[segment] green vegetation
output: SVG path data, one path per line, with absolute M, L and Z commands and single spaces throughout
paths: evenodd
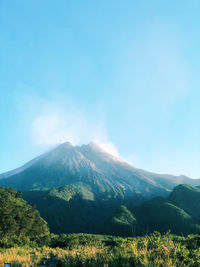
M 51 232 L 58 233 L 77 233 L 81 232 L 90 233 L 104 233 L 102 228 L 105 224 L 106 220 L 114 211 L 118 207 L 119 203 L 117 200 L 111 200 L 107 201 L 95 200 L 90 199 L 90 194 L 86 195 L 87 190 L 83 191 L 82 187 L 80 191 L 78 184 L 76 188 L 73 184 L 73 186 L 67 186 L 56 188 L 50 190 L 45 192 L 37 191 L 31 191 L 23 192 L 23 198 L 35 205 L 40 212 L 41 216 L 48 222 Z
M 178 185 L 167 198 L 158 197 L 145 201 L 141 204 L 136 206 L 134 199 L 129 198 L 121 199 L 113 199 L 105 200 L 99 199 L 88 193 L 89 189 L 79 185 L 69 185 L 49 190 L 44 192 L 40 191 L 31 191 L 23 192 L 23 197 L 32 204 L 35 204 L 41 215 L 48 223 L 51 231 L 58 234 L 63 233 L 87 233 L 106 234 L 122 236 L 131 236 L 142 235 L 156 231 L 164 233 L 170 230 L 174 234 L 184 235 L 200 233 L 200 189 L 185 185 Z
M 126 206 L 122 205 L 113 213 L 113 214 L 110 219 L 106 222 L 104 230 L 107 233 L 114 235 L 120 235 L 120 234 L 124 236 L 135 236 L 135 233 L 136 227 L 139 232 L 139 226 L 137 225 L 137 221 L 134 215 Z
M 172 233 L 182 235 L 186 235 L 192 233 L 200 233 L 200 226 L 197 221 L 193 218 L 183 209 L 169 202 L 168 203 L 168 199 L 156 198 L 144 203 L 136 208 L 136 212 L 138 220 L 139 225 L 145 230 L 143 231 L 151 232 L 156 230 L 162 233 L 166 232 L 170 229 Z
M 186 211 L 186 212 L 199 221 L 200 219 L 200 188 L 189 186 L 191 185 L 181 184 L 174 188 L 173 192 L 172 192 L 168 198 L 171 203 L 178 206 Z
M 129 266 L 200 266 L 200 235 L 177 236 L 168 232 L 162 235 L 158 232 L 147 235 L 132 237 L 123 237 L 107 235 L 83 234 L 54 234 L 49 232 L 46 222 L 41 218 L 37 210 L 21 198 L 21 193 L 11 188 L 4 188 L 0 187 L 0 266 L 7 262 L 12 263 L 12 266 L 77 266 L 87 267 L 88 266 L 108 266 L 106 267 Z M 161 227 L 162 231 L 170 226 L 173 230 L 173 223 L 179 229 L 194 230 L 191 226 L 193 223 L 197 232 L 199 225 L 195 226 L 195 220 L 187 213 L 168 201 L 172 198 L 171 194 L 168 199 L 160 198 L 156 198 L 146 202 L 137 207 L 127 207 L 123 205 L 119 206 L 105 224 L 108 227 L 106 231 L 113 231 L 116 236 L 118 232 L 122 233 L 127 236 L 137 235 L 136 231 L 148 221 L 149 225 L 149 232 L 154 224 Z M 66 201 L 58 197 L 59 190 L 53 190 L 53 197 L 58 198 L 58 201 Z M 183 185 L 183 193 L 188 190 L 196 192 L 199 191 Z M 45 200 L 47 195 L 42 193 L 41 197 Z M 61 189 L 63 198 L 65 198 L 64 192 Z M 167 213 L 169 218 L 162 217 Z M 144 234 L 142 227 L 139 233 Z M 40 193 L 35 191 L 37 198 Z M 173 198 L 177 200 L 173 192 Z M 72 201 L 73 198 L 67 201 Z M 180 194 L 180 187 L 178 191 Z
M 6 249 L 2 248 L 0 250 L 0 263 L 10 262 L 14 266 L 66 266 L 71 267 L 80 266 L 85 267 L 94 266 L 92 267 L 100 266 L 117 267 L 122 266 L 126 267 L 141 266 L 188 266 L 192 267 L 200 266 L 200 235 L 190 235 L 186 237 L 175 236 L 169 233 L 161 236 L 157 231 L 152 234 L 147 236 L 134 238 L 125 238 L 109 236 L 93 235 L 80 234 L 64 235 L 51 235 L 51 241 L 48 247 L 33 247 L 28 246 L 24 247 L 18 247 Z
M 69 201 L 71 199 L 79 197 L 82 199 L 87 200 L 94 200 L 94 195 L 90 190 L 90 188 L 85 186 L 86 185 L 79 183 L 81 184 L 73 185 L 66 185 L 62 187 L 56 188 L 51 189 L 49 193 L 50 193 L 50 196 L 58 197 L 58 198 Z
M 166 198 L 158 197 L 144 202 L 140 205 L 136 206 L 129 205 L 125 206 L 121 206 L 111 217 L 107 224 L 106 233 L 115 235 L 130 236 L 142 235 L 156 231 L 163 233 L 167 232 L 169 229 L 173 234 L 184 235 L 191 234 L 196 234 L 200 233 L 200 189 L 192 187 L 188 185 L 180 185 L 175 187 L 171 194 Z
M 6 188 L 0 187 L 0 246 L 5 246 L 9 247 L 18 244 L 24 244 L 31 243 L 44 244 L 47 240 L 49 235 L 49 231 L 46 223 L 40 216 L 38 211 L 21 198 L 21 194 L 15 190 L 11 188 Z

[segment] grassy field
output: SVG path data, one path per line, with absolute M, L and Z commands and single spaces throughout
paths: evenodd
M 51 239 L 53 240 L 49 247 L 24 247 L 2 248 L 0 250 L 0 266 L 4 266 L 6 262 L 10 263 L 14 266 L 86 266 L 111 266 L 115 267 L 120 266 L 192 266 L 200 266 L 200 246 L 199 248 L 200 238 L 198 235 L 191 235 L 187 237 L 181 237 L 168 234 L 161 236 L 158 232 L 144 237 L 128 238 L 79 234 L 69 235 L 55 236 Z

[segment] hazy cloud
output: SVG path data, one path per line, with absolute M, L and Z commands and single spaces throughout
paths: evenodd
M 77 108 L 72 103 L 68 104 L 66 100 L 64 104 L 61 100 L 53 101 L 46 101 L 48 100 L 41 101 L 41 98 L 37 105 L 37 114 L 31 116 L 30 123 L 30 127 L 32 142 L 36 145 L 43 146 L 47 146 L 56 145 L 67 141 L 75 145 L 87 144 L 92 141 L 96 143 L 109 153 L 110 153 L 116 156 L 120 156 L 116 147 L 109 139 L 105 123 L 102 118 L 92 118 L 82 110 Z M 32 112 L 35 109 L 31 108 Z

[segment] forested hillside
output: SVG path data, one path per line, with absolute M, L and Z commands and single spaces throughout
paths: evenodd
M 49 224 L 51 231 L 55 233 L 80 233 L 78 232 L 91 233 L 108 234 L 126 236 L 131 236 L 142 235 L 156 231 L 163 233 L 169 230 L 174 234 L 185 235 L 192 233 L 195 234 L 200 232 L 199 202 L 200 196 L 200 189 L 185 185 L 180 185 L 175 187 L 171 194 L 166 198 L 158 197 L 146 201 L 136 206 L 134 199 L 128 198 L 121 200 L 95 200 L 91 194 L 83 187 L 73 186 L 66 186 L 52 189 L 44 192 L 34 191 L 23 192 L 23 197 L 31 203 L 36 205 L 42 216 Z
M 157 197 L 150 200 L 146 201 L 140 205 L 136 206 L 131 205 L 119 207 L 115 213 L 110 218 L 106 226 L 107 233 L 111 234 L 130 235 L 142 235 L 150 233 L 154 231 L 158 231 L 162 233 L 167 232 L 169 229 L 173 234 L 185 235 L 193 233 L 194 234 L 200 233 L 199 201 L 200 199 L 200 189 L 196 188 L 186 185 L 180 185 L 175 187 L 171 194 L 167 198 Z

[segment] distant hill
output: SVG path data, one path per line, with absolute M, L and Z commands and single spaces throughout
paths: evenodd
M 169 195 L 168 200 L 175 205 L 183 209 L 194 218 L 198 220 L 200 220 L 200 188 L 197 187 L 195 188 L 185 184 L 182 184 L 174 188 L 173 192 Z
M 193 233 L 195 234 L 200 233 L 200 216 L 199 210 L 200 190 L 187 185 L 180 185 L 175 187 L 171 194 L 167 198 L 157 197 L 147 201 L 138 206 L 131 206 L 119 208 L 117 214 L 117 221 L 116 218 L 116 212 L 112 215 L 108 225 L 112 224 L 110 234 L 115 233 L 117 228 L 118 234 L 122 235 L 133 234 L 146 234 L 154 231 L 158 231 L 162 233 L 167 232 L 169 229 L 172 233 L 179 234 L 184 234 L 184 235 Z M 126 229 L 124 227 L 125 218 L 127 218 Z M 135 218 L 133 222 L 131 222 L 131 217 Z M 107 225 L 105 225 L 105 226 L 107 230 Z

